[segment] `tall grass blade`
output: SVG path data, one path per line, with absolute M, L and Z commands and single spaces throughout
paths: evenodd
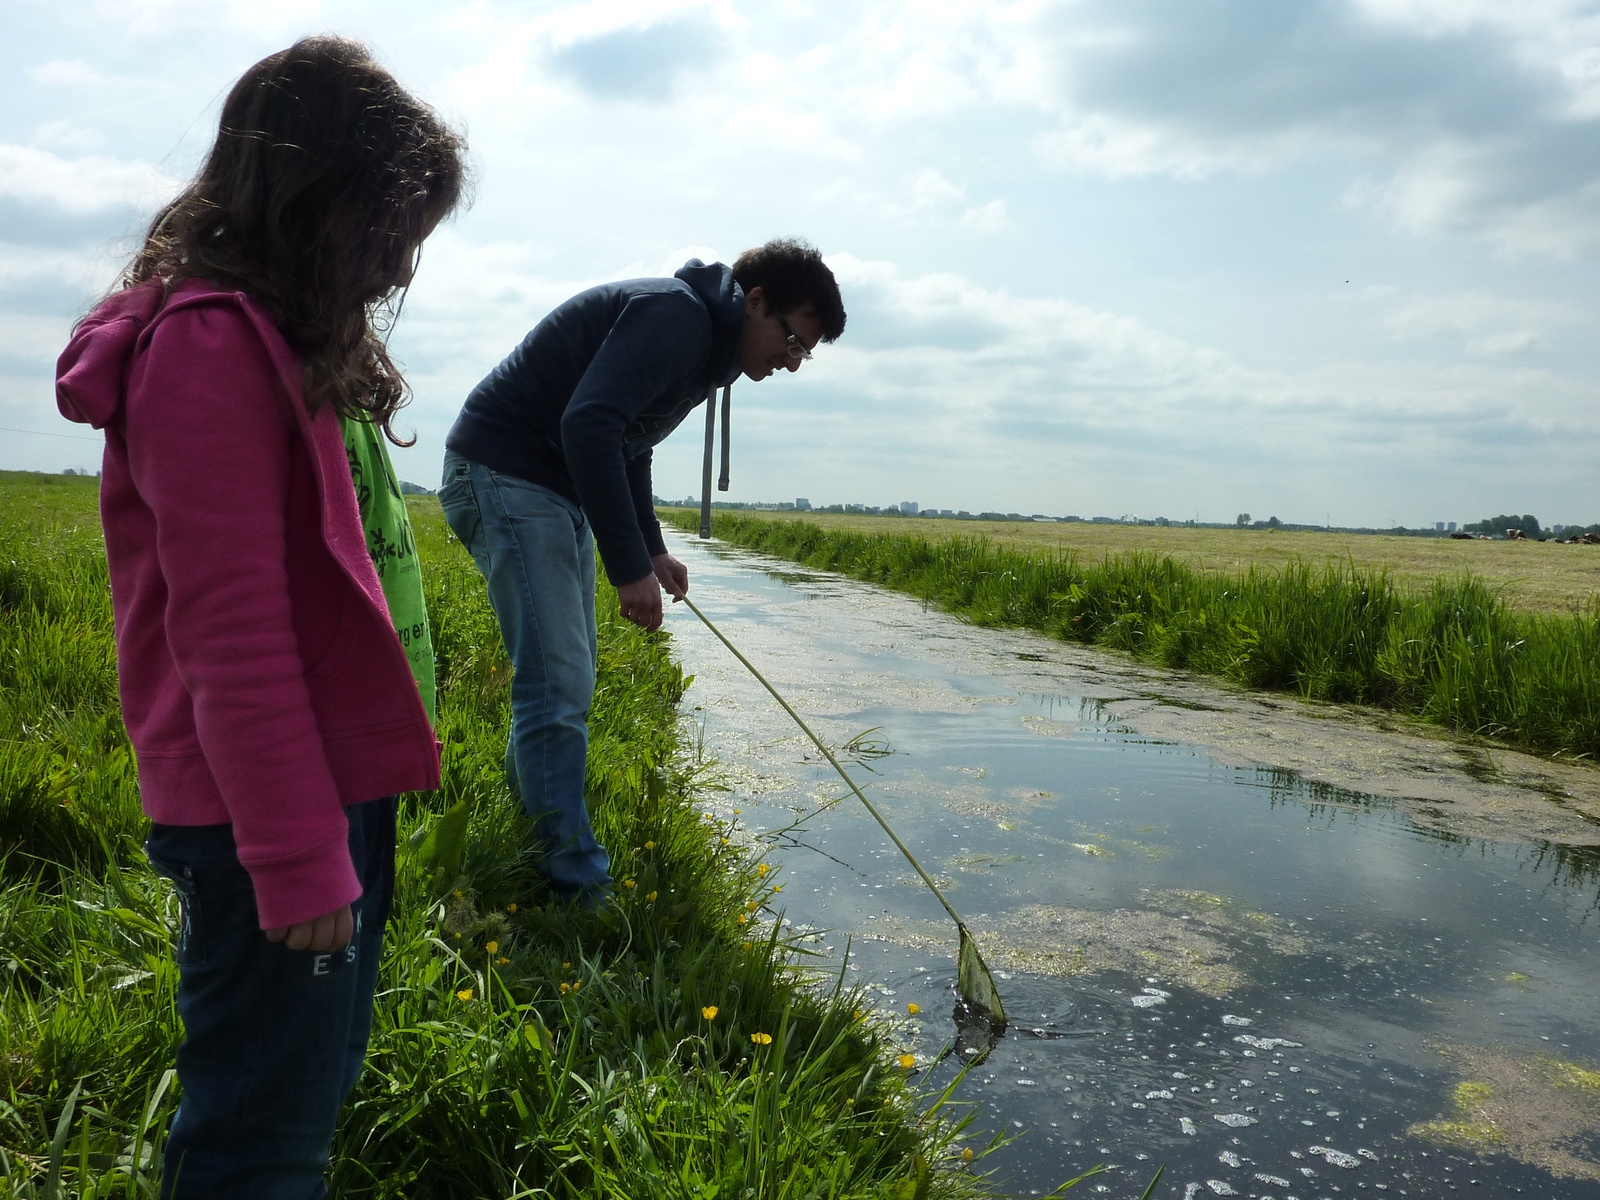
M 77 1102 L 84 1086 L 81 1078 L 72 1090 L 59 1117 L 49 1151 L 48 1169 L 41 1193 L 42 1200 L 62 1200 L 61 1175 Z

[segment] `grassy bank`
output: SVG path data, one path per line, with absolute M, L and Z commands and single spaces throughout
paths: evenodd
M 1404 589 L 1388 574 L 1334 561 L 1315 566 L 1296 560 L 1229 573 L 1203 572 L 1158 554 L 1130 552 L 1088 562 L 1074 553 L 1019 549 L 968 536 L 934 540 L 913 532 L 868 532 L 726 512 L 715 514 L 713 532 L 728 542 L 899 590 L 980 624 L 1029 628 L 1071 640 L 1123 650 L 1160 665 L 1210 673 L 1249 687 L 1291 691 L 1310 698 L 1381 705 L 1469 734 L 1492 737 L 1545 752 L 1588 758 L 1600 755 L 1600 609 L 1592 604 L 1573 616 L 1515 612 L 1480 580 L 1461 574 Z M 698 530 L 698 513 L 665 509 L 664 517 L 687 531 Z M 1559 547 L 1551 552 L 1584 551 L 1586 547 Z
M 759 513 L 761 519 L 807 521 L 829 530 L 863 533 L 909 534 L 933 541 L 980 536 L 994 546 L 1034 553 L 1077 554 L 1084 562 L 1133 553 L 1170 558 L 1203 574 L 1235 575 L 1253 567 L 1277 569 L 1298 561 L 1319 566 L 1336 562 L 1371 573 L 1384 572 L 1401 586 L 1426 588 L 1434 579 L 1469 572 L 1485 583 L 1517 611 L 1563 616 L 1582 609 L 1600 589 L 1600 548 L 1525 541 L 1486 541 L 1297 530 L 1168 527 L 1119 524 L 987 521 L 774 511 Z
M 685 683 L 665 643 L 619 620 L 611 591 L 600 596 L 601 657 L 588 788 L 600 836 L 614 852 L 618 902 L 600 915 L 552 909 L 525 855 L 523 819 L 502 781 L 509 675 L 477 575 L 430 498 L 413 501 L 440 661 L 440 733 L 447 747 L 442 793 L 404 802 L 400 836 L 430 826 L 445 807 L 465 798 L 473 810 L 459 876 L 436 882 L 403 850 L 369 1064 L 336 1143 L 333 1192 L 344 1197 L 889 1197 L 977 1193 L 949 1107 L 923 1096 L 858 994 L 807 983 L 781 933 L 777 876 L 741 852 L 737 831 L 715 826 L 693 808 L 698 770 L 680 745 L 675 708 Z M 109 596 L 92 480 L 0 475 L 0 940 L 0 1195 L 153 1196 L 161 1142 L 177 1096 L 169 1068 L 179 1036 L 168 942 L 175 910 L 170 891 L 144 867 L 133 761 L 118 714 Z

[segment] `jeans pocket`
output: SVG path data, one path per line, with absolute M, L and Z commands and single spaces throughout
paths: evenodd
M 481 516 L 470 476 L 464 472 L 449 478 L 440 488 L 439 499 L 447 523 L 457 538 L 471 552 L 478 537 L 481 524 Z M 462 462 L 461 467 L 469 466 Z
M 203 966 L 207 958 L 203 916 L 197 879 L 192 867 L 152 855 L 147 848 L 145 853 L 154 870 L 172 883 L 178 903 L 178 920 L 174 935 L 174 960 L 179 967 Z

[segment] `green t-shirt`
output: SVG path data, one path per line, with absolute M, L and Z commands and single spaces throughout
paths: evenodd
M 341 418 L 344 441 L 369 553 L 374 563 L 397 634 L 404 649 L 430 721 L 436 723 L 436 687 L 434 654 L 419 561 L 407 509 L 380 429 L 368 422 Z

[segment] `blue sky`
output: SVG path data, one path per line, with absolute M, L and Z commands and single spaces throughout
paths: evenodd
M 417 448 L 395 454 L 403 477 L 435 484 L 443 436 L 465 392 L 558 300 L 596 281 L 669 272 L 690 256 L 726 258 L 773 235 L 802 234 L 823 249 L 844 287 L 849 329 L 794 376 L 735 386 L 733 499 L 789 498 L 1084 515 L 1257 518 L 1388 526 L 1530 511 L 1547 522 L 1600 521 L 1600 294 L 1600 4 L 1545 0 L 1021 0 L 1015 3 L 602 2 L 584 4 L 210 0 L 9 0 L 0 60 L 0 469 L 96 466 L 99 450 L 54 414 L 51 370 L 71 322 L 110 281 L 152 210 L 190 174 L 211 140 L 221 95 L 245 66 L 309 31 L 353 34 L 468 135 L 477 177 L 475 203 L 431 240 L 392 346 L 409 370 Z M 697 432 L 687 426 L 656 453 L 657 492 L 679 497 L 699 487 Z

